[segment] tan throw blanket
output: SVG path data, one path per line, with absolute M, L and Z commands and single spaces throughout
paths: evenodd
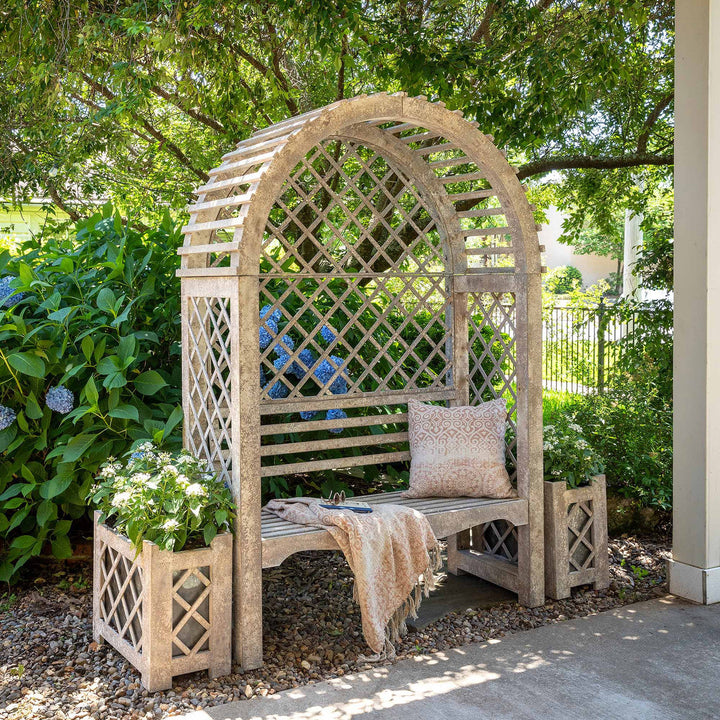
M 434 573 L 441 565 L 439 545 L 426 517 L 416 510 L 395 504 L 374 504 L 372 513 L 358 514 L 348 510 L 323 509 L 316 498 L 294 498 L 285 500 L 271 500 L 266 507 L 269 511 L 291 522 L 319 527 L 329 531 L 344 554 L 355 577 L 354 599 L 360 604 L 364 637 L 371 649 L 380 657 L 394 657 L 394 644 L 406 631 L 405 619 L 409 616 L 416 617 L 423 593 L 427 597 L 435 582 Z

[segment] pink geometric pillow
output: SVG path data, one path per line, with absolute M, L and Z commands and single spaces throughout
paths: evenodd
M 509 498 L 517 496 L 505 468 L 505 435 L 507 412 L 505 399 L 498 399 L 478 405 L 447 408 L 414 401 L 408 401 L 409 421 L 409 439 L 411 459 L 409 490 L 404 493 L 404 497 L 472 497 Z

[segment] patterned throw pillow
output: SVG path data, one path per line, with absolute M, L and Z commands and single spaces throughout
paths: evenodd
M 447 408 L 409 400 L 409 439 L 411 458 L 409 489 L 404 497 L 475 497 L 508 498 L 517 496 L 505 468 L 505 434 L 507 413 L 505 400 L 497 399 L 480 405 Z

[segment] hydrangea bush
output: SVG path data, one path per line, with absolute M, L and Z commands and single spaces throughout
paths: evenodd
M 16 257 L 0 251 L 0 541 L 0 581 L 10 580 L 29 558 L 48 550 L 60 558 L 71 555 L 71 534 L 89 529 L 86 496 L 99 466 L 111 455 L 118 457 L 145 439 L 163 443 L 169 450 L 180 446 L 179 284 L 175 277 L 180 233 L 168 217 L 161 227 L 140 234 L 128 228 L 108 206 L 95 216 L 77 224 L 75 239 L 59 233 L 25 243 Z
M 200 461 L 188 452 L 171 453 L 162 451 L 152 443 L 148 442 L 140 445 L 125 462 L 110 460 L 102 466 L 88 499 L 101 511 L 101 520 L 128 537 L 139 553 L 144 540 L 152 541 L 164 550 L 179 551 L 188 546 L 209 545 L 218 532 L 229 532 L 234 515 L 231 493 L 204 461 Z
M 569 488 L 573 488 L 589 484 L 593 477 L 603 472 L 603 464 L 600 458 L 582 434 L 582 428 L 575 423 L 559 419 L 554 425 L 544 425 L 544 474 L 545 480 L 553 481 L 564 480 Z

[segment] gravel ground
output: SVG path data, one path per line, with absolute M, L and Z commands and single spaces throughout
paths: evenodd
M 267 694 L 359 670 L 358 655 L 368 651 L 362 640 L 359 611 L 351 599 L 352 577 L 339 553 L 304 553 L 293 556 L 280 567 L 264 572 L 264 630 L 266 663 L 261 669 L 210 681 L 204 672 L 176 678 L 173 690 L 150 694 L 140 686 L 138 673 L 107 645 L 98 646 L 92 639 L 90 569 L 86 565 L 69 569 L 39 568 L 40 575 L 31 585 L 16 589 L 14 595 L 0 597 L 0 720 L 39 718 L 94 718 L 105 720 L 155 719 L 183 713 L 194 709 Z M 625 537 L 610 542 L 612 584 L 607 593 L 578 588 L 569 600 L 547 602 L 542 608 L 526 609 L 507 601 L 488 610 L 469 609 L 447 615 L 417 632 L 410 632 L 397 649 L 397 659 L 436 652 L 576 617 L 581 617 L 660 595 L 665 592 L 665 561 L 670 553 L 667 538 L 642 539 Z

